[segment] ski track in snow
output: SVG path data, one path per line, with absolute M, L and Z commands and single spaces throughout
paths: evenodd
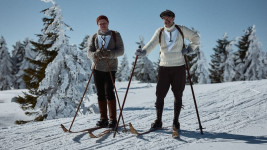
M 261 80 L 259 81 L 250 81 L 203 85 L 194 85 L 194 89 L 201 121 L 204 133 L 203 135 L 200 134 L 197 118 L 191 92 L 190 85 L 186 86 L 183 97 L 183 101 L 184 109 L 182 109 L 180 117 L 181 129 L 181 139 L 173 139 L 171 136 L 172 132 L 171 128 L 173 117 L 173 95 L 170 89 L 165 99 L 163 117 L 163 126 L 170 127 L 166 130 L 160 130 L 144 135 L 137 137 L 130 133 L 125 133 L 119 132 L 114 139 L 112 132 L 103 137 L 95 139 L 91 139 L 87 133 L 64 133 L 60 126 L 61 123 L 68 129 L 73 118 L 67 118 L 44 121 L 6 127 L 0 127 L 0 149 L 6 150 L 27 149 L 102 149 L 203 149 L 224 149 L 228 143 L 230 149 L 235 147 L 245 149 L 266 149 L 267 145 L 267 80 Z M 123 114 L 125 123 L 131 122 L 137 131 L 141 132 L 150 128 L 150 124 L 154 121 L 156 116 L 154 104 L 155 100 L 155 88 L 156 84 L 150 84 L 133 82 L 129 91 Z M 72 128 L 73 131 L 94 127 L 99 118 L 99 114 L 89 114 L 82 116 L 78 116 Z M 125 92 L 128 82 L 116 82 L 121 106 Z M 94 132 L 96 135 L 105 129 L 103 129 Z M 117 116 L 120 111 L 117 109 Z M 201 144 L 202 148 L 197 146 Z

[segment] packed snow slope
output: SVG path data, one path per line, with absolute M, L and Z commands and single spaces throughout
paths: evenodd
M 166 130 L 160 130 L 144 135 L 138 137 L 130 133 L 123 133 L 120 131 L 113 139 L 113 134 L 109 134 L 103 137 L 96 139 L 91 139 L 87 133 L 64 133 L 59 124 L 64 124 L 68 129 L 73 118 L 67 118 L 30 123 L 23 125 L 16 125 L 5 127 L 0 127 L 0 149 L 6 150 L 15 149 L 84 149 L 143 149 L 169 149 L 206 150 L 210 149 L 215 150 L 236 149 L 249 150 L 253 149 L 258 150 L 267 150 L 267 80 L 254 81 L 233 82 L 218 84 L 194 85 L 195 93 L 202 126 L 205 128 L 202 136 L 199 130 L 195 130 L 199 127 L 190 87 L 187 85 L 184 92 L 183 100 L 184 108 L 180 114 L 181 132 L 180 139 L 173 139 L 171 136 L 172 131 L 170 127 Z M 151 84 L 132 82 L 125 105 L 123 115 L 125 123 L 131 122 L 136 129 L 141 132 L 149 129 L 156 116 L 154 107 L 155 97 L 155 90 L 156 84 Z M 73 131 L 94 127 L 99 117 L 99 113 L 94 113 L 83 116 L 78 116 L 72 128 Z M 169 127 L 172 125 L 173 115 L 173 95 L 170 89 L 165 101 L 163 116 L 163 127 Z M 122 103 L 128 82 L 117 82 L 116 84 L 121 103 Z M 91 105 L 96 102 L 96 95 L 91 95 Z M 93 132 L 96 134 L 104 130 L 100 130 Z
M 1 131 L 1 127 L 12 126 L 16 120 L 30 120 L 34 119 L 34 117 L 25 115 L 24 111 L 20 108 L 20 105 L 12 101 L 11 99 L 19 95 L 23 96 L 23 92 L 26 92 L 26 90 L 7 90 L 5 91 L 0 91 L 0 129 Z

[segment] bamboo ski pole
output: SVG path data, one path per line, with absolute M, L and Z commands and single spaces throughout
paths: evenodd
M 106 59 L 106 63 L 107 63 L 110 75 L 112 82 L 115 92 L 117 99 L 117 101 L 119 106 L 120 112 L 122 110 L 121 107 L 118 95 L 115 84 L 115 81 L 113 79 L 113 75 L 112 75 L 109 63 L 108 58 L 104 58 Z M 122 119 L 125 132 L 126 130 L 126 128 L 123 116 L 122 114 Z
M 96 67 L 96 65 L 98 61 L 98 58 L 94 64 L 94 66 L 90 76 L 87 84 L 82 97 L 81 98 L 80 102 L 76 111 L 75 115 L 73 119 L 70 127 L 68 131 L 71 131 L 71 129 L 76 117 L 79 110 L 82 102 L 87 90 L 91 79 L 93 74 Z M 66 131 L 64 128 L 65 128 L 61 123 L 61 127 L 64 127 L 63 130 Z
M 129 82 L 127 88 L 123 102 L 122 106 L 122 110 L 121 108 L 119 116 L 116 127 L 114 131 L 115 131 L 113 137 L 114 139 L 115 137 L 117 132 L 120 119 L 122 115 L 122 112 L 124 107 L 128 92 L 131 82 L 134 72 L 138 57 L 138 55 L 136 55 L 136 56 L 133 68 L 131 74 Z
M 194 92 L 192 84 L 191 77 L 188 64 L 187 57 L 188 56 L 184 55 L 185 63 L 186 63 L 186 67 L 188 75 L 188 77 L 190 84 L 193 97 L 195 107 L 197 115 L 199 126 L 199 127 L 201 134 L 203 134 L 203 130 L 200 119 L 197 105 Z

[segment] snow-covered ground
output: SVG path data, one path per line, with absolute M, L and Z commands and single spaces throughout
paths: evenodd
M 27 116 L 17 103 L 12 102 L 12 98 L 19 95 L 23 95 L 22 91 L 23 92 L 27 91 L 25 90 L 9 90 L 5 91 L 0 91 L 0 127 L 13 126 L 16 120 L 30 120 L 34 117 L 31 117 Z
M 74 134 L 66 133 L 60 128 L 60 124 L 64 124 L 68 128 L 73 118 L 67 118 L 30 123 L 23 125 L 11 125 L 8 118 L 23 119 L 23 115 L 17 104 L 10 102 L 12 97 L 21 93 L 21 91 L 0 91 L 0 149 L 6 150 L 15 149 L 115 149 L 169 149 L 192 150 L 215 150 L 236 149 L 249 150 L 253 149 L 258 150 L 267 150 L 267 80 L 261 80 L 259 81 L 250 81 L 202 85 L 194 85 L 195 93 L 202 125 L 205 128 L 202 136 L 198 129 L 198 123 L 190 88 L 187 84 L 184 94 L 183 99 L 184 108 L 181 113 L 180 120 L 182 130 L 180 139 L 173 139 L 171 136 L 171 127 L 166 130 L 161 130 L 137 137 L 129 132 L 117 134 L 115 138 L 110 134 L 98 139 L 91 139 L 87 133 L 76 133 Z M 136 129 L 141 132 L 148 129 L 156 117 L 154 105 L 155 99 L 155 88 L 156 84 L 149 84 L 133 82 L 129 91 L 128 96 L 123 113 L 124 121 L 127 123 L 131 122 Z M 74 131 L 95 126 L 96 121 L 99 119 L 99 114 L 89 114 L 89 115 L 77 117 L 72 129 Z M 170 90 L 165 100 L 163 119 L 163 126 L 167 127 L 171 126 L 173 118 L 173 95 Z M 124 97 L 127 85 L 127 81 L 122 83 L 116 83 L 121 104 Z M 90 96 L 92 103 L 96 103 L 96 95 Z M 93 132 L 98 134 L 101 130 Z

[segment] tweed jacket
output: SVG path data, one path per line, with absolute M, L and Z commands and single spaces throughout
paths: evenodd
M 98 42 L 98 35 L 103 35 L 108 36 L 109 34 L 110 38 L 109 43 L 106 44 L 108 44 L 106 48 L 103 49 L 105 50 L 109 50 L 110 52 L 110 56 L 108 59 L 111 71 L 117 71 L 118 65 L 118 61 L 117 57 L 122 56 L 124 53 L 124 45 L 121 36 L 119 32 L 115 31 L 116 35 L 116 42 L 115 41 L 112 35 L 113 31 L 112 33 L 111 30 L 107 31 L 104 35 L 99 29 L 98 32 L 90 39 L 88 53 L 88 57 L 94 62 L 92 66 L 92 70 L 94 65 L 94 64 L 96 61 L 94 57 L 94 53 L 95 53 L 97 49 L 100 49 Z M 109 71 L 108 66 L 106 62 L 105 58 L 100 58 L 102 59 L 99 59 L 96 65 L 96 70 L 100 71 L 107 72 Z M 114 44 L 116 43 L 116 45 Z

